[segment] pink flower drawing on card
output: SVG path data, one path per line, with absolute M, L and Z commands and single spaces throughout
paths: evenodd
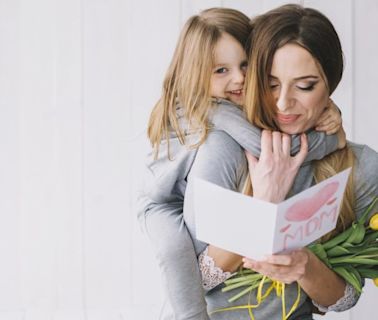
M 333 182 L 326 185 L 312 197 L 301 200 L 295 203 L 286 211 L 285 216 L 286 220 L 294 222 L 299 222 L 306 221 L 316 214 L 323 205 L 328 204 L 330 205 L 336 201 L 335 194 L 339 186 L 339 182 Z
M 306 239 L 313 237 L 326 227 L 333 223 L 337 217 L 337 198 L 336 193 L 339 187 L 339 182 L 332 182 L 327 184 L 311 197 L 305 198 L 297 201 L 286 210 L 284 217 L 288 223 L 280 229 L 280 233 L 283 234 L 282 243 L 282 251 L 295 247 Z

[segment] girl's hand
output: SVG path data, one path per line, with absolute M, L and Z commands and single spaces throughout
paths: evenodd
M 330 98 L 329 101 L 329 105 L 326 107 L 315 125 L 315 130 L 319 131 L 323 131 L 328 135 L 334 134 L 338 132 L 342 127 L 342 119 L 341 114 L 338 108 Z
M 259 160 L 247 152 L 246 152 L 253 191 L 253 197 L 269 202 L 276 203 L 283 201 L 290 190 L 299 168 L 303 162 L 307 154 L 308 147 L 306 134 L 302 134 L 301 139 L 301 147 L 299 152 L 293 158 L 290 154 L 291 146 L 291 139 L 289 135 L 278 132 L 272 132 L 267 130 L 263 130 L 261 140 L 261 154 Z
M 271 255 L 267 256 L 264 260 L 258 261 L 251 259 L 247 258 L 243 258 L 243 267 L 251 269 L 272 279 L 288 284 L 301 280 L 307 273 L 309 269 L 310 253 L 309 255 L 308 249 L 304 248 L 299 250 L 293 251 L 288 254 L 275 255 Z

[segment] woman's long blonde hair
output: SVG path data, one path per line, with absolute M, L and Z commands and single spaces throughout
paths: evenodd
M 340 40 L 331 22 L 319 11 L 297 5 L 284 5 L 259 16 L 252 21 L 253 29 L 249 41 L 249 63 L 246 78 L 246 91 L 245 106 L 247 117 L 251 123 L 261 128 L 273 130 L 279 130 L 274 120 L 277 108 L 269 87 L 269 77 L 275 52 L 285 44 L 294 43 L 304 48 L 314 57 L 325 80 L 330 94 L 334 91 L 342 77 L 343 69 L 343 55 Z M 317 183 L 349 167 L 354 167 L 355 158 L 351 149 L 347 146 L 343 149 L 336 151 L 320 160 L 314 161 L 314 178 Z M 326 240 L 341 232 L 355 220 L 354 206 L 353 169 L 344 195 L 340 216 L 335 230 L 324 236 L 322 240 Z M 244 191 L 251 194 L 253 190 L 249 178 Z
M 148 125 L 148 136 L 152 145 L 155 149 L 155 157 L 157 157 L 160 143 L 165 139 L 169 145 L 169 132 L 173 130 L 176 134 L 181 144 L 185 144 L 185 134 L 180 127 L 176 110 L 178 101 L 184 109 L 184 115 L 191 127 L 201 133 L 199 142 L 196 146 L 202 144 L 206 138 L 208 131 L 207 115 L 211 105 L 210 82 L 214 60 L 215 45 L 223 33 L 227 33 L 234 37 L 244 48 L 251 31 L 250 20 L 247 16 L 236 10 L 224 8 L 213 8 L 202 11 L 199 15 L 192 16 L 186 23 L 181 32 L 174 54 L 164 80 L 161 97 L 152 110 Z

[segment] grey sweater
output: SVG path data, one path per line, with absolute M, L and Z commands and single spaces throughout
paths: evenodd
M 175 319 L 207 319 L 199 271 L 196 259 L 199 252 L 203 250 L 205 244 L 199 244 L 195 239 L 191 217 L 187 216 L 189 226 L 193 240 L 189 235 L 185 224 L 182 218 L 184 196 L 188 178 L 193 166 L 197 168 L 199 162 L 204 166 L 203 171 L 209 171 L 205 168 L 217 168 L 216 172 L 209 170 L 216 181 L 223 186 L 233 189 L 238 189 L 246 171 L 246 164 L 243 149 L 247 150 L 258 157 L 260 153 L 261 130 L 253 126 L 246 120 L 243 112 L 236 106 L 226 100 L 216 100 L 214 108 L 209 118 L 213 128 L 205 144 L 195 149 L 183 146 L 173 132 L 170 137 L 170 161 L 167 156 L 167 143 L 163 141 L 160 146 L 159 158 L 155 160 L 153 151 L 147 156 L 144 185 L 139 195 L 139 221 L 149 237 L 155 251 L 162 274 L 163 282 L 175 315 Z M 338 140 L 335 135 L 327 136 L 323 133 L 312 131 L 308 133 L 309 149 L 305 164 L 309 164 L 311 160 L 320 159 L 337 149 Z M 186 145 L 198 143 L 198 134 L 190 132 L 183 115 L 183 110 L 178 107 L 177 112 L 179 116 L 180 125 L 186 134 Z M 220 136 L 225 140 L 220 144 L 227 143 L 231 149 L 217 148 L 213 149 L 208 155 L 197 160 L 198 153 L 202 154 L 208 150 L 208 146 L 215 136 Z M 292 154 L 298 152 L 300 145 L 300 140 L 298 136 L 292 136 Z M 230 162 L 220 162 L 221 166 L 216 165 L 220 158 L 216 155 L 221 151 L 227 152 L 220 156 L 229 158 Z M 192 239 L 195 245 L 196 251 L 194 251 Z M 207 179 L 212 181 L 211 176 Z M 231 166 L 236 164 L 237 168 Z
M 229 136 L 225 132 L 215 131 L 210 133 L 206 141 L 199 149 L 188 176 L 188 186 L 185 198 L 191 199 L 191 178 L 198 177 L 232 190 L 238 190 L 247 172 L 247 165 L 242 148 Z M 357 159 L 354 176 L 354 187 L 356 198 L 355 213 L 358 218 L 378 194 L 378 154 L 367 146 L 351 143 L 347 143 L 352 149 Z M 232 304 L 226 300 L 236 293 L 231 292 L 227 293 L 221 293 L 222 284 L 205 294 L 209 312 L 222 308 L 238 305 L 248 304 L 248 296 Z M 277 320 L 281 319 L 281 298 L 277 298 L 275 294 L 271 294 L 254 313 L 256 319 L 266 319 Z M 311 163 L 301 167 L 290 194 L 295 194 L 309 187 L 314 184 L 313 173 L 313 167 Z M 311 304 L 305 293 L 301 290 L 301 298 L 299 307 L 289 319 L 312 319 Z M 247 310 L 220 312 L 211 314 L 211 319 L 249 319 Z M 196 239 L 193 210 L 189 201 L 184 203 L 184 218 L 192 238 Z M 292 306 L 297 296 L 297 288 L 295 283 L 286 287 L 286 305 L 288 309 Z M 194 240 L 197 255 L 203 251 L 208 244 Z M 255 213 L 257 224 L 259 215 L 264 213 Z M 257 303 L 253 297 L 249 303 Z M 371 212 L 376 212 L 378 206 Z M 232 211 L 229 218 L 232 219 Z

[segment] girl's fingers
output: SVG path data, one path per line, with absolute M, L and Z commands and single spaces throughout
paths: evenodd
M 335 119 L 331 118 L 333 117 L 328 117 L 328 118 L 322 121 L 319 121 L 317 125 L 316 124 L 317 129 L 319 127 L 325 127 L 336 123 Z
M 334 132 L 334 133 L 338 131 L 341 125 L 340 124 L 332 123 L 328 125 L 317 126 L 315 129 L 318 131 L 324 131 L 328 134 L 330 132 Z
M 336 134 L 339 130 L 340 126 L 336 125 L 335 126 L 327 128 L 328 129 L 324 130 L 328 136 L 329 135 Z
M 316 122 L 315 126 L 317 126 L 321 124 L 321 123 L 329 118 L 329 114 L 328 113 L 324 113 L 324 111 Z

